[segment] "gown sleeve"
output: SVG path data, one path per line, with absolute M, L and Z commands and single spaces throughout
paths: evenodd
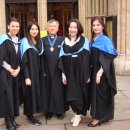
M 63 63 L 63 57 L 60 57 L 59 60 L 58 67 L 62 72 L 66 77 L 65 69 Z
M 26 80 L 26 78 L 29 78 L 29 74 L 27 65 L 25 65 L 23 73 Z
M 3 77 L 3 66 L 2 68 L 3 61 L 4 57 L 3 59 L 4 55 L 3 45 L 0 45 L 0 96 L 3 94 L 6 89 L 6 87 L 5 87 L 7 83 L 7 82 Z
M 1 44 L 0 47 L 0 53 L 1 51 L 0 56 L 0 67 L 2 67 L 3 61 L 3 48 Z
M 82 84 L 88 83 L 87 82 L 87 80 L 88 82 L 91 74 L 90 58 L 90 56 L 88 51 L 85 51 L 83 58 L 83 59 L 82 63 L 80 67 L 81 67 L 81 72 L 80 79 Z
M 2 67 L 3 67 L 7 70 L 9 70 L 11 67 L 12 66 L 5 61 L 3 61 Z
M 28 65 L 27 53 L 26 51 L 22 59 L 21 64 L 21 70 L 23 71 L 23 75 L 25 79 L 28 78 L 29 78 L 29 74 Z
M 114 61 L 114 57 L 111 55 L 106 54 L 104 53 L 100 53 L 99 60 L 103 68 L 105 74 L 108 80 L 109 85 L 111 86 L 113 91 L 113 95 L 115 95 L 117 93 L 116 82 L 115 72 Z

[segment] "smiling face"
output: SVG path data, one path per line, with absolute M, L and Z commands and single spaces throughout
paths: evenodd
M 19 31 L 20 27 L 19 22 L 11 21 L 13 22 L 9 22 L 11 23 L 8 25 L 9 34 L 12 36 L 15 36 Z
M 47 28 L 49 35 L 53 35 L 52 36 L 56 35 L 59 27 L 59 25 L 54 21 L 50 23 L 48 23 Z
M 95 34 L 95 35 L 99 35 L 103 34 L 103 29 L 104 29 L 101 23 L 97 20 L 95 20 L 92 25 L 92 29 Z
M 70 37 L 75 37 L 76 36 L 77 38 L 78 30 L 76 22 L 71 22 L 68 30 Z
M 33 38 L 35 38 L 38 34 L 39 31 L 37 26 L 34 24 L 33 24 L 30 30 L 30 36 Z

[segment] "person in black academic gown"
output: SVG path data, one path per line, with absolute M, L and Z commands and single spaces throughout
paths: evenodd
M 63 83 L 67 85 L 66 88 L 67 88 L 66 93 L 66 100 L 70 105 L 72 109 L 75 114 L 71 121 L 73 123 L 72 126 L 78 126 L 81 120 L 81 114 L 86 115 L 86 113 L 89 108 L 90 104 L 90 100 L 89 95 L 90 91 L 88 81 L 89 83 L 91 71 L 90 66 L 89 44 L 89 42 L 86 38 L 82 36 L 83 30 L 83 28 L 80 22 L 76 19 L 71 19 L 68 25 L 68 35 L 62 43 L 61 49 L 60 52 L 60 57 L 59 68 L 63 71 L 62 78 Z
M 40 83 L 40 77 L 39 79 L 40 73 L 40 55 L 41 55 L 43 51 L 43 46 L 40 37 L 40 29 L 38 24 L 36 21 L 32 20 L 33 21 L 29 21 L 27 25 L 25 38 L 24 38 L 20 41 L 21 43 L 20 49 L 21 55 L 21 61 L 22 85 L 23 98 L 24 106 L 24 113 L 27 117 L 30 123 L 37 126 L 42 124 L 39 120 L 34 117 L 33 114 L 40 112 L 41 112 L 41 102 Z
M 108 36 L 106 31 L 104 22 L 102 17 L 94 17 L 92 20 L 92 33 L 91 52 L 91 59 L 92 67 L 91 86 L 91 92 L 92 90 L 91 99 L 91 111 L 92 121 L 87 125 L 90 127 L 94 127 L 101 124 L 102 122 L 106 122 L 112 119 L 113 119 L 114 113 L 114 97 L 117 91 L 116 88 L 115 70 L 114 67 L 114 59 L 117 55 L 117 53 L 116 49 L 115 49 L 112 41 Z
M 20 26 L 18 21 L 16 18 L 12 17 L 9 22 L 8 24 L 8 28 L 9 32 L 0 36 L 0 75 L 0 118 L 4 117 L 5 119 L 5 124 L 7 129 L 10 130 L 16 130 L 20 125 L 15 122 L 14 117 L 19 115 L 19 106 L 18 81 L 18 75 L 20 70 L 19 63 L 20 57 L 19 52 L 19 48 L 18 37 L 16 36 L 19 31 Z
M 42 82 L 41 85 L 41 87 L 44 94 L 42 96 L 42 111 L 46 113 L 45 114 L 46 119 L 50 119 L 54 113 L 55 115 L 56 113 L 57 118 L 62 119 L 65 112 L 64 94 L 64 89 L 65 89 L 62 83 L 62 73 L 58 66 L 59 53 L 62 41 L 63 41 L 63 37 L 57 35 L 58 28 L 59 26 L 59 22 L 54 19 L 52 19 L 48 21 L 47 26 L 48 36 L 42 38 L 44 49 L 44 51 L 42 57 L 45 64 L 44 65 L 46 76 L 46 85 L 42 85 Z M 43 80 L 44 78 L 44 72 L 41 77 L 41 83 Z M 42 78 L 43 76 L 43 79 Z

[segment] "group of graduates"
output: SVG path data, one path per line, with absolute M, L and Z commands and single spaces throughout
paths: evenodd
M 63 119 L 65 112 L 71 108 L 75 115 L 71 118 L 72 126 L 78 126 L 81 120 L 81 115 L 86 115 L 89 108 L 92 119 L 88 126 L 90 127 L 94 127 L 110 120 L 113 119 L 114 113 L 114 97 L 116 93 L 116 84 L 114 64 L 114 59 L 117 55 L 117 51 L 114 47 L 112 40 L 108 36 L 106 30 L 104 21 L 102 17 L 94 17 L 91 24 L 92 36 L 91 41 L 82 35 L 84 31 L 83 27 L 78 19 L 71 19 L 68 24 L 67 33 L 67 37 L 62 37 L 57 35 L 59 24 L 58 20 L 52 19 L 47 22 L 47 26 L 48 36 L 40 38 L 40 29 L 38 24 L 36 21 L 32 20 L 28 22 L 26 29 L 25 37 L 20 40 L 17 37 L 20 27 L 18 20 L 12 17 L 7 25 L 9 32 L 0 36 L 0 118 L 4 118 L 7 130 L 15 130 L 21 126 L 15 122 L 15 117 L 19 115 L 19 105 L 23 104 L 23 112 L 31 124 L 39 126 L 43 124 L 39 120 L 34 117 L 34 114 L 41 112 L 45 113 L 45 118 L 49 120 L 54 114 L 59 119 Z

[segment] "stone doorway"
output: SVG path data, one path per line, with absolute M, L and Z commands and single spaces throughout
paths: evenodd
M 70 19 L 74 17 L 77 18 L 78 18 L 78 6 L 77 2 L 48 2 L 47 7 L 47 13 L 48 11 L 47 15 L 49 21 L 49 19 L 53 19 L 53 18 L 59 21 L 60 25 L 60 31 L 62 31 L 61 35 L 66 36 L 67 24 Z
M 20 33 L 18 34 L 21 39 L 25 34 L 25 31 L 28 19 L 29 20 L 33 20 L 33 19 L 37 20 L 37 4 L 35 3 L 8 3 L 10 4 L 6 4 L 6 21 L 8 21 L 10 17 L 15 17 L 19 20 L 21 28 L 20 29 Z

